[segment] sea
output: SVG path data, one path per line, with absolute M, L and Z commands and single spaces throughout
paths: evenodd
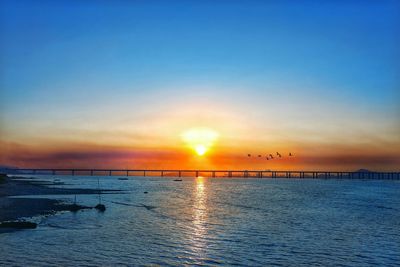
M 89 195 L 76 195 L 76 202 L 83 205 L 94 206 L 100 202 L 106 206 L 104 214 L 94 209 L 75 212 L 64 212 L 49 216 L 39 216 L 30 219 L 39 223 L 38 228 L 33 230 L 23 230 L 0 234 L 0 266 L 400 266 L 400 182 L 393 180 L 303 179 L 239 178 L 213 178 L 203 177 L 183 178 L 177 182 L 174 177 L 132 177 L 104 176 L 46 176 L 36 176 L 40 180 L 57 181 L 55 187 L 116 189 L 125 191 L 115 194 Z M 75 195 L 35 196 L 61 199 L 71 203 L 75 201 Z

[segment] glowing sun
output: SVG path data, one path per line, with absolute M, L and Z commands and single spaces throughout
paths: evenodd
M 207 152 L 213 145 L 217 139 L 219 134 L 215 131 L 207 128 L 193 128 L 186 131 L 182 134 L 182 138 L 185 143 L 192 149 L 194 150 L 197 155 L 202 156 L 207 153 Z

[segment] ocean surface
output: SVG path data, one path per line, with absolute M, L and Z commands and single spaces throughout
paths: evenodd
M 99 180 L 101 189 L 125 189 L 124 194 L 103 194 L 100 201 L 108 207 L 104 213 L 88 210 L 75 213 L 67 212 L 47 217 L 34 217 L 39 224 L 37 229 L 0 234 L 0 266 L 210 266 L 400 266 L 400 181 L 297 179 L 184 178 L 179 182 L 170 177 L 157 178 L 145 177 L 130 177 L 126 180 L 119 180 L 117 176 L 110 177 L 102 176 Z M 67 184 L 60 187 L 97 188 L 97 177 L 71 176 L 36 176 L 42 179 L 59 179 Z M 96 205 L 99 200 L 97 195 L 77 195 L 77 203 L 85 205 Z M 56 196 L 67 201 L 74 201 L 74 196 Z

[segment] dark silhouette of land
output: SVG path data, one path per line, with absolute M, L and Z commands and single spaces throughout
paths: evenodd
M 10 231 L 17 229 L 30 229 L 35 228 L 33 223 L 20 219 L 41 215 L 47 216 L 62 211 L 67 211 L 76 212 L 85 209 L 91 209 L 92 207 L 83 206 L 75 203 L 68 203 L 55 199 L 38 198 L 28 197 L 21 197 L 25 195 L 66 195 L 95 194 L 120 193 L 120 190 L 79 189 L 57 188 L 47 187 L 55 184 L 34 179 L 15 177 L 9 177 L 3 174 L 0 174 L 0 233 Z M 104 211 L 106 207 L 102 207 L 98 210 Z

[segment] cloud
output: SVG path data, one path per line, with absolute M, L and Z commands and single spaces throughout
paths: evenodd
M 182 154 L 178 152 L 166 150 L 161 151 L 154 149 L 150 150 L 138 149 L 130 149 L 105 146 L 89 145 L 78 147 L 72 144 L 70 148 L 66 147 L 54 148 L 50 149 L 36 146 L 23 145 L 15 143 L 5 143 L 1 143 L 4 148 L 0 153 L 0 163 L 22 167 L 34 167 L 38 168 L 57 167 L 70 168 L 74 167 L 85 168 L 98 168 L 102 167 L 113 168 L 123 168 L 135 166 L 139 167 L 144 166 L 157 165 L 161 162 L 175 160 L 178 162 L 182 158 Z
M 252 169 L 331 170 L 353 170 L 363 168 L 374 170 L 397 170 L 400 165 L 400 157 L 399 153 L 381 151 L 373 153 L 366 151 L 349 150 L 348 152 L 343 152 L 331 150 L 317 151 L 308 154 L 296 153 L 294 157 L 287 157 L 268 161 L 260 159 L 249 159 L 239 151 L 223 151 L 212 153 L 203 159 L 197 158 L 193 153 L 171 148 L 158 149 L 154 148 L 132 148 L 84 144 L 68 144 L 47 146 L 35 145 L 27 145 L 15 143 L 0 142 L 2 149 L 0 153 L 0 164 L 22 167 L 43 168 L 137 168 L 192 168 L 239 169 Z

